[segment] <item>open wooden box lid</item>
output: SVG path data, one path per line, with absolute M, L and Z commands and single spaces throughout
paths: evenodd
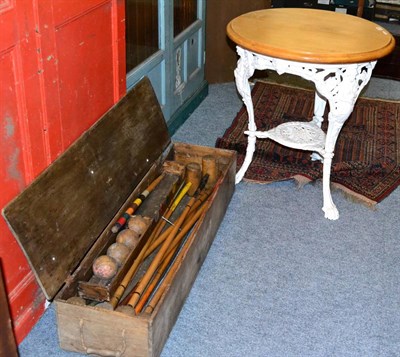
M 26 256 L 47 298 L 52 300 L 70 273 L 75 270 L 86 253 L 112 219 L 152 165 L 160 156 L 170 143 L 170 139 L 165 121 L 155 94 L 149 80 L 145 78 L 114 106 L 57 159 L 17 197 L 4 208 L 3 214 Z

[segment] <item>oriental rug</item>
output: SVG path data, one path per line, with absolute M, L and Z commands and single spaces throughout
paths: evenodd
M 331 183 L 368 204 L 375 204 L 390 194 L 400 184 L 400 102 L 363 98 L 359 98 L 351 115 L 343 127 L 336 144 L 331 173 Z M 245 179 L 263 183 L 291 179 L 306 179 L 307 182 L 322 179 L 322 162 L 310 160 L 310 152 L 288 148 L 268 139 L 257 139 L 253 160 L 245 175 Z M 265 131 L 287 121 L 310 121 L 313 114 L 314 91 L 257 81 L 252 91 L 257 129 Z M 244 105 L 223 136 L 217 139 L 216 147 L 238 151 L 238 169 L 242 166 L 247 146 L 247 136 L 243 134 L 248 125 L 248 116 Z M 322 129 L 326 131 L 328 104 Z

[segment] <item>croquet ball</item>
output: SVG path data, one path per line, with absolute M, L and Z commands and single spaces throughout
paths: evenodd
M 111 279 L 116 274 L 118 267 L 117 262 L 112 258 L 106 255 L 102 255 L 102 256 L 97 257 L 92 266 L 94 275 L 102 279 Z
M 128 248 L 132 250 L 135 248 L 139 241 L 139 234 L 132 230 L 128 229 L 124 229 L 117 235 L 116 242 L 121 243 L 128 247 Z
M 130 249 L 125 245 L 121 243 L 118 242 L 111 244 L 107 251 L 107 255 L 112 258 L 116 261 L 118 265 L 122 265 L 128 256 L 130 252 Z
M 145 218 L 141 216 L 135 215 L 128 220 L 128 227 L 129 229 L 134 231 L 140 235 L 138 236 L 142 236 L 146 230 L 147 228 L 147 222 Z

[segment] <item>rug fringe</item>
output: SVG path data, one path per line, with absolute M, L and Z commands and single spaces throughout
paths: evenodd
M 355 203 L 365 206 L 370 209 L 375 210 L 378 208 L 376 206 L 377 202 L 370 199 L 360 194 L 355 192 L 340 184 L 331 181 L 331 186 L 332 190 L 339 192 L 348 200 Z M 291 178 L 283 181 L 293 181 L 296 185 L 296 189 L 301 190 L 305 185 L 310 184 L 316 184 L 320 183 L 322 188 L 322 184 L 321 180 L 312 180 L 302 175 L 296 175 Z M 246 178 L 242 179 L 246 182 L 261 184 L 270 184 L 279 181 L 260 181 Z
M 312 180 L 305 176 L 301 175 L 296 175 L 292 177 L 295 180 L 296 184 L 296 188 L 299 190 L 303 188 L 306 185 L 310 183 L 314 183 L 315 181 Z
M 355 192 L 340 184 L 332 182 L 331 186 L 335 191 L 339 191 L 346 199 L 352 202 L 361 204 L 373 210 L 376 210 L 377 208 L 376 206 L 377 202 L 370 199 L 362 195 Z

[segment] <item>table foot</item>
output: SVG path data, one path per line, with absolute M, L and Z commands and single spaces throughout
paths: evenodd
M 332 220 L 337 220 L 339 217 L 339 213 L 335 205 L 333 203 L 332 206 L 323 207 L 322 209 L 325 213 L 325 218 Z
M 243 175 L 242 174 L 238 172 L 235 177 L 235 185 L 240 183 L 243 178 Z

